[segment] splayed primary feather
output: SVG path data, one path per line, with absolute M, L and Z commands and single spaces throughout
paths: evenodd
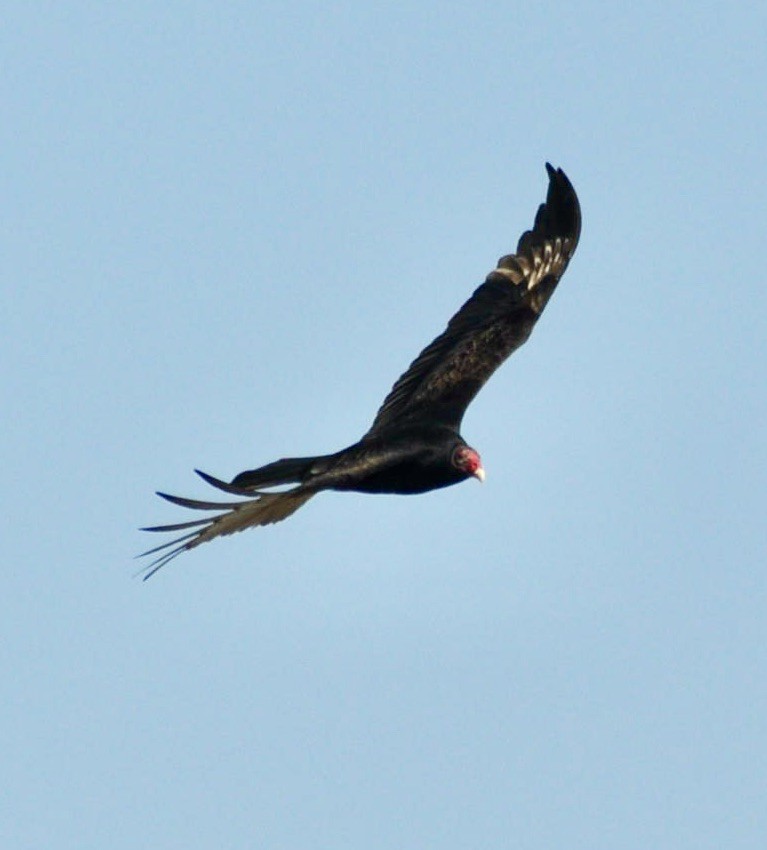
M 182 523 L 147 527 L 141 530 L 155 532 L 168 532 L 205 526 L 198 531 L 194 531 L 142 553 L 138 558 L 154 554 L 171 547 L 175 547 L 150 563 L 141 573 L 145 581 L 166 564 L 182 553 L 218 537 L 232 534 L 248 528 L 276 523 L 288 517 L 315 495 L 313 491 L 296 488 L 285 493 L 261 493 L 255 498 L 240 502 L 215 502 L 194 500 L 162 493 L 157 493 L 164 499 L 178 505 L 199 510 L 225 510 L 209 518 Z M 206 480 L 213 477 L 200 473 Z

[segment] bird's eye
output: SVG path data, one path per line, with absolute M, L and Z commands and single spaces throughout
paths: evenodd
M 453 455 L 451 461 L 453 466 L 461 470 L 465 465 L 467 452 L 465 447 L 459 447 L 454 450 Z

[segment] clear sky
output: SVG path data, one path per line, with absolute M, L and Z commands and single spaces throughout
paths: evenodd
M 4 848 L 379 850 L 761 848 L 767 840 L 767 504 L 765 292 L 767 10 L 760 3 L 420 3 L 6 3 L 2 31 L 2 246 L 3 561 L 0 844 Z M 330 452 L 358 439 L 394 380 L 528 226 L 546 190 L 545 159 L 565 168 L 581 197 L 584 219 L 580 249 L 530 342 L 497 373 L 469 410 L 462 432 L 481 453 L 489 479 L 417 498 L 323 494 L 279 527 L 253 530 L 184 555 L 146 584 L 134 578 L 134 554 L 157 541 L 136 527 L 186 517 L 152 495 L 156 488 L 191 496 L 208 495 L 193 466 L 224 477 L 286 455 Z

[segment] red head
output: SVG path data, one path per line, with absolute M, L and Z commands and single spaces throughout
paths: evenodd
M 453 452 L 451 460 L 452 465 L 469 476 L 472 476 L 483 482 L 485 478 L 485 472 L 479 454 L 472 448 L 464 444 L 457 447 Z

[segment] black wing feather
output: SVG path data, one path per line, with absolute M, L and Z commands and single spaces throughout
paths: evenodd
M 575 251 L 581 227 L 580 208 L 575 191 L 563 171 L 548 164 L 549 185 L 546 202 L 539 207 L 532 229 L 522 234 L 515 254 L 502 257 L 495 269 L 449 322 L 445 331 L 426 347 L 395 384 L 381 407 L 367 437 L 404 425 L 428 422 L 458 429 L 467 406 L 495 370 L 512 352 L 526 341 Z

